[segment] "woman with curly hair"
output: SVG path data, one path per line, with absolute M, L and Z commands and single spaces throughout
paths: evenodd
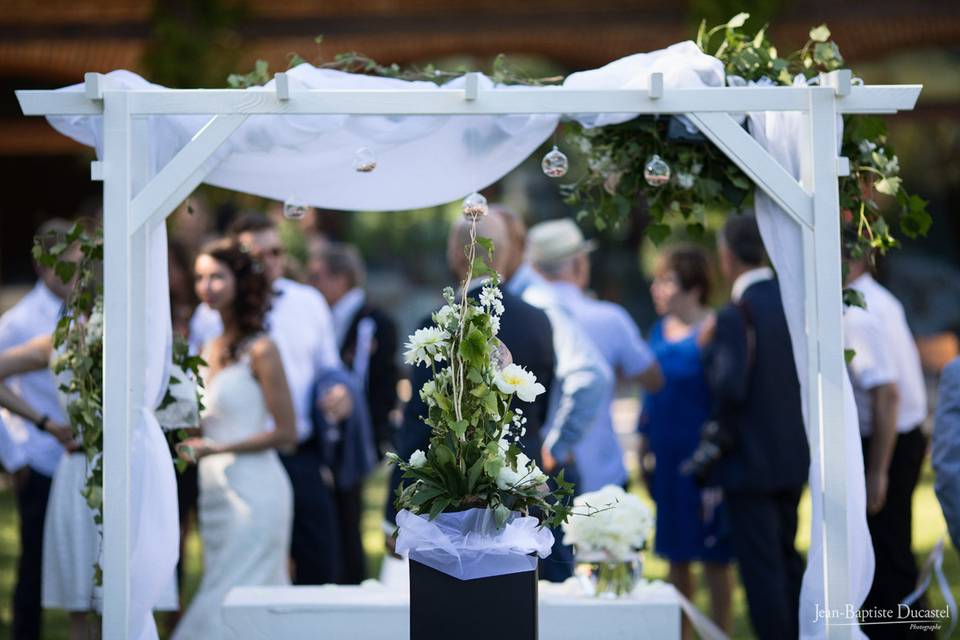
M 214 639 L 221 637 L 220 607 L 229 590 L 237 586 L 288 584 L 287 557 L 292 525 L 293 501 L 291 485 L 276 450 L 293 448 L 297 441 L 293 404 L 277 346 L 265 333 L 264 318 L 269 307 L 270 289 L 261 264 L 232 240 L 220 240 L 203 247 L 194 264 L 197 297 L 220 313 L 224 328 L 223 335 L 209 343 L 202 356 L 209 365 L 203 377 L 206 385 L 205 409 L 201 427 L 204 437 L 185 440 L 178 448 L 181 457 L 199 465 L 199 525 L 204 551 L 204 573 L 199 589 L 173 637 Z

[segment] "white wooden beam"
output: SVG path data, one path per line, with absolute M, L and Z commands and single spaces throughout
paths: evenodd
M 131 205 L 131 217 L 130 234 L 139 229 L 152 220 L 163 219 L 168 215 L 199 186 L 211 168 L 205 165 L 212 155 L 247 118 L 247 114 L 214 116 L 194 137 L 135 197 Z
M 462 90 L 314 90 L 290 92 L 291 100 L 278 102 L 274 90 L 129 90 L 132 114 L 300 114 L 415 115 L 541 113 L 663 113 L 773 111 L 807 111 L 805 88 L 785 87 L 723 87 L 696 89 L 672 89 L 661 98 L 651 98 L 649 90 L 573 90 L 556 86 L 505 91 L 487 91 L 477 100 L 465 102 Z M 848 95 L 839 100 L 839 113 L 890 113 L 914 108 L 922 85 L 895 85 L 891 86 L 852 86 Z M 84 92 L 38 91 L 16 91 L 24 115 L 93 115 L 102 113 L 102 104 L 87 98 Z
M 802 226 L 808 228 L 813 228 L 813 199 L 788 172 L 739 125 L 727 113 L 692 113 L 687 115 L 691 120 L 717 147 L 743 170 L 751 180 L 775 201 L 796 221 Z
M 95 101 L 88 98 L 85 92 L 75 91 L 24 90 L 14 91 L 25 116 L 37 115 L 47 116 L 66 115 L 97 115 L 103 113 L 103 102 L 99 100 Z

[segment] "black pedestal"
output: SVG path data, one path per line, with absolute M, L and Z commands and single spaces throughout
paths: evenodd
M 538 570 L 470 580 L 460 580 L 410 559 L 410 634 L 411 640 L 518 640 L 538 640 Z

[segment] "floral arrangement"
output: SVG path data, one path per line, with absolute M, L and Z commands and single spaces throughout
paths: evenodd
M 600 557 L 609 562 L 622 562 L 630 559 L 646 547 L 653 524 L 653 517 L 649 508 L 640 498 L 624 491 L 620 486 L 608 485 L 597 491 L 583 494 L 574 499 L 574 508 L 582 510 L 586 517 L 579 517 L 578 513 L 563 525 L 564 544 L 575 545 L 578 554 L 587 554 Z
M 653 524 L 653 519 L 650 509 L 637 497 L 626 492 L 620 486 L 608 485 L 597 491 L 583 494 L 575 499 L 574 508 L 580 510 L 563 525 L 564 544 L 575 545 L 577 564 L 589 564 L 594 595 L 618 597 L 632 592 L 640 578 L 642 571 L 642 559 L 639 553 L 646 547 Z
M 579 217 L 592 219 L 600 229 L 624 220 L 640 194 L 647 201 L 652 220 L 644 232 L 657 244 L 671 234 L 671 223 L 684 225 L 691 236 L 699 236 L 705 229 L 707 211 L 736 209 L 751 198 L 755 187 L 733 162 L 697 132 L 688 129 L 678 117 L 642 117 L 622 124 L 587 130 L 574 123 L 567 125 L 566 142 L 585 159 L 587 171 L 574 182 L 561 186 L 568 203 L 581 209 Z M 851 175 L 840 178 L 840 205 L 847 234 L 846 243 L 854 256 L 869 248 L 885 251 L 897 243 L 874 195 L 878 193 L 894 197 L 901 233 L 912 238 L 926 233 L 932 221 L 923 199 L 906 191 L 902 184 L 898 158 L 887 140 L 885 122 L 876 116 L 846 115 L 841 153 L 851 160 Z M 700 49 L 724 63 L 728 86 L 743 86 L 748 84 L 793 86 L 798 80 L 815 84 L 819 74 L 843 68 L 844 59 L 825 24 L 810 30 L 808 42 L 798 51 L 782 57 L 763 28 L 754 34 L 745 33 L 742 28 L 750 14 L 740 13 L 725 24 L 710 28 L 703 22 L 695 40 Z
M 470 266 L 458 301 L 451 287 L 444 290 L 445 305 L 432 316 L 432 325 L 415 331 L 406 345 L 405 360 L 409 365 L 430 367 L 433 375 L 418 392 L 428 411 L 422 418 L 432 429 L 428 451 L 415 451 L 407 461 L 391 453 L 390 457 L 402 470 L 402 477 L 410 482 L 397 488 L 396 507 L 433 518 L 445 511 L 459 511 L 471 508 L 491 508 L 500 527 L 513 511 L 538 516 L 542 522 L 554 527 L 567 518 L 572 487 L 561 475 L 555 479 L 557 488 L 551 492 L 546 474 L 519 448 L 518 441 L 525 433 L 527 420 L 521 407 L 513 407 L 514 397 L 522 402 L 532 402 L 545 390 L 532 373 L 512 361 L 509 352 L 497 336 L 504 307 L 497 276 L 475 252 L 480 245 L 492 256 L 492 245 L 488 239 L 476 237 L 476 217 L 471 224 L 471 239 L 466 251 Z M 474 274 L 488 277 L 477 299 L 467 297 Z

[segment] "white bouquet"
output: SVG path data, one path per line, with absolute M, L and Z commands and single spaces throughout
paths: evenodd
M 576 546 L 578 555 L 602 555 L 605 562 L 618 562 L 627 561 L 646 546 L 652 528 L 653 520 L 651 511 L 644 502 L 615 485 L 608 485 L 597 491 L 580 495 L 574 502 L 574 515 L 563 526 L 565 544 Z

